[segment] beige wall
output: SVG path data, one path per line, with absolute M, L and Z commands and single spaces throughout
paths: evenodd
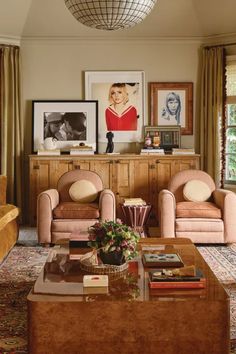
M 31 152 L 32 121 L 31 106 L 31 101 L 43 99 L 48 100 L 57 100 L 84 99 L 84 82 L 83 75 L 84 71 L 89 70 L 97 71 L 102 70 L 142 70 L 145 72 L 146 104 L 146 120 L 145 124 L 148 124 L 149 99 L 148 94 L 148 82 L 194 82 L 194 108 L 195 106 L 195 91 L 197 75 L 198 55 L 198 49 L 200 45 L 199 41 L 163 40 L 121 40 L 117 39 L 113 41 L 109 40 L 81 40 L 73 39 L 43 40 L 23 39 L 21 43 L 23 86 L 24 112 L 26 123 L 26 154 Z M 182 147 L 194 147 L 194 136 L 182 136 Z M 135 147 L 124 144 L 114 148 L 118 151 L 125 152 L 134 152 Z M 99 152 L 104 152 L 106 144 L 99 146 Z

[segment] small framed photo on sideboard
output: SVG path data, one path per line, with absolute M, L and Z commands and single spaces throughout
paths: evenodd
M 181 126 L 179 125 L 177 126 L 144 126 L 144 134 L 145 138 L 148 135 L 153 141 L 153 139 L 157 134 L 160 138 L 160 145 L 159 147 L 164 149 L 165 151 L 169 151 L 173 148 L 179 148 L 181 144 Z

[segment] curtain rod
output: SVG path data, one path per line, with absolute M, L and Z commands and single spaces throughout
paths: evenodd
M 11 47 L 19 48 L 19 45 L 9 44 L 0 44 L 0 48 Z
M 224 44 L 220 44 L 216 45 L 218 44 L 212 45 L 204 45 L 204 48 L 208 48 L 219 47 L 223 47 L 232 46 L 236 45 L 236 42 L 233 42 Z

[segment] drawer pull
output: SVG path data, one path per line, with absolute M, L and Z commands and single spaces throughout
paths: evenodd
M 35 165 L 34 167 L 33 165 L 33 169 L 38 170 L 40 169 L 39 165 Z

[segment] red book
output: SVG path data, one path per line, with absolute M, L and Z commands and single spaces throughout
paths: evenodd
M 190 288 L 201 289 L 206 287 L 206 281 L 207 280 L 203 279 L 199 281 L 185 281 L 179 282 L 181 281 L 175 282 L 152 282 L 150 280 L 149 285 L 149 287 L 152 289 L 157 289 L 163 288 L 161 289 L 179 288 L 181 289 L 186 288 Z

